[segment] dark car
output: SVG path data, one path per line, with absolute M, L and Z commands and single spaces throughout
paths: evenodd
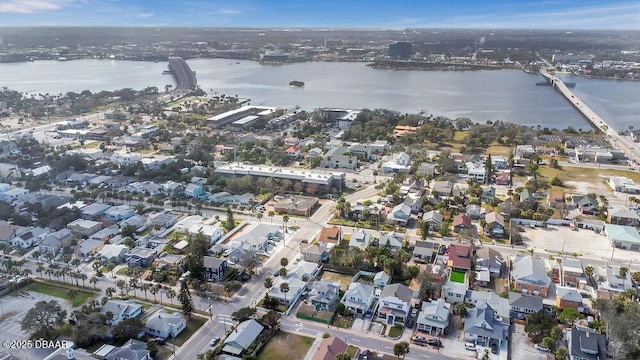
M 494 343 L 495 344 L 491 344 L 491 353 L 493 354 L 497 354 L 498 352 L 498 345 Z
M 432 346 L 435 347 L 440 347 L 441 345 L 441 341 L 439 339 L 431 338 L 429 339 L 427 339 L 427 344 Z
M 412 339 L 414 343 L 423 344 L 427 344 L 427 339 L 421 336 L 414 336 Z

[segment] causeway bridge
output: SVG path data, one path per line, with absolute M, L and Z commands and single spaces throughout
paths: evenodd
M 608 136 L 613 146 L 623 151 L 628 158 L 633 161 L 638 161 L 640 158 L 640 152 L 631 140 L 621 135 L 590 108 L 577 97 L 561 79 L 551 74 L 544 67 L 541 71 L 541 73 L 559 93 L 563 95 L 582 115 L 593 127 L 599 130 Z
M 176 79 L 177 83 L 172 92 L 186 92 L 190 90 L 196 89 L 197 85 L 197 80 L 195 74 L 191 69 L 184 59 L 180 57 L 169 57 L 169 69 L 168 73 L 172 73 Z

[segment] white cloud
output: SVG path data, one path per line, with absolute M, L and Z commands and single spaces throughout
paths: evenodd
M 71 2 L 68 0 L 9 0 L 7 1 L 0 1 L 0 13 L 6 13 L 27 14 L 52 11 L 60 9 Z

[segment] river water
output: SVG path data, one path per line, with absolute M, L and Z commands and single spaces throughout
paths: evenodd
M 587 122 L 552 87 L 534 86 L 543 77 L 514 70 L 480 71 L 400 71 L 371 69 L 363 63 L 313 62 L 279 65 L 261 65 L 255 62 L 220 59 L 192 59 L 187 62 L 197 74 L 198 84 L 207 92 L 250 98 L 253 105 L 296 107 L 308 110 L 321 107 L 366 108 L 386 108 L 409 113 L 425 112 L 452 118 L 466 116 L 477 122 L 501 120 L 527 125 L 560 128 L 572 127 L 589 129 Z M 125 88 L 141 89 L 148 86 L 156 86 L 163 91 L 165 84 L 175 84 L 173 76 L 161 74 L 167 67 L 167 63 L 141 62 L 106 60 L 78 60 L 66 62 L 40 61 L 25 63 L 0 64 L 0 85 L 24 92 L 53 94 L 87 90 L 95 91 Z M 640 129 L 640 82 L 632 82 L 578 78 L 565 79 L 578 83 L 573 92 L 616 129 L 623 130 L 633 125 Z M 292 80 L 305 81 L 305 88 L 292 88 L 287 85 Z

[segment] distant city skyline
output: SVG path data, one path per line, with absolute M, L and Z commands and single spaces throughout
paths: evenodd
M 185 1 L 153 0 L 128 1 L 122 0 L 1 0 L 0 5 L 0 26 L 133 26 L 156 27 L 286 27 L 373 28 L 401 29 L 406 28 L 478 28 L 501 29 L 585 29 L 640 30 L 640 1 L 548 0 L 539 1 L 517 0 L 504 1 L 498 0 L 421 1 L 417 0 L 398 0 L 394 1 L 368 0 L 341 1 L 337 0 L 223 0 L 217 1 L 189 0 Z

